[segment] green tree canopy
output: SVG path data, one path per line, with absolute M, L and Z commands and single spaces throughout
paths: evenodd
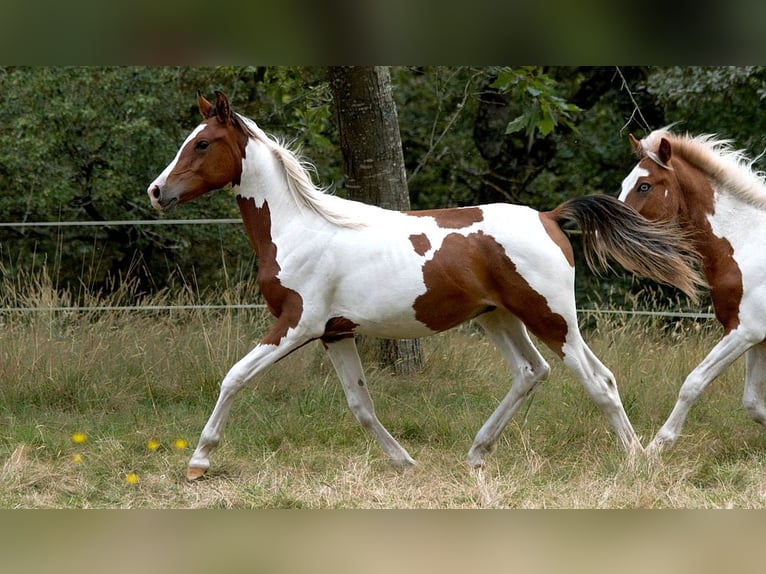
M 412 208 L 420 209 L 509 200 L 545 210 L 572 196 L 593 193 L 617 194 L 620 182 L 634 163 L 626 137 L 677 121 L 679 130 L 721 134 L 755 156 L 761 153 L 766 121 L 758 111 L 766 92 L 766 72 L 760 67 L 729 68 L 563 67 L 483 68 L 477 67 L 391 67 Z M 199 122 L 195 92 L 211 95 L 216 88 L 226 92 L 234 110 L 255 119 L 263 129 L 294 143 L 316 166 L 320 184 L 335 184 L 334 192 L 344 196 L 341 157 L 326 70 L 318 67 L 218 67 L 214 68 L 74 67 L 44 68 L 0 67 L 4 120 L 0 127 L 0 220 L 4 222 L 152 219 L 162 216 L 152 211 L 145 193 L 147 184 L 167 165 L 188 133 Z M 167 287 L 179 276 L 195 281 L 201 289 L 250 277 L 257 264 L 239 225 L 141 227 L 104 225 L 84 228 L 0 227 L 0 261 L 5 275 L 46 265 L 58 285 L 105 289 L 122 277 L 137 276 L 148 290 Z M 214 193 L 174 212 L 170 218 L 235 218 L 239 216 L 229 194 Z M 592 296 L 627 288 L 620 278 L 594 278 L 579 272 L 578 294 Z

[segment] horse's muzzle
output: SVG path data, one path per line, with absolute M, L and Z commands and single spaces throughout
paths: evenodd
M 157 185 L 153 185 L 147 190 L 152 206 L 157 209 L 164 212 L 170 211 L 178 202 L 178 197 L 169 197 L 162 193 L 162 189 Z

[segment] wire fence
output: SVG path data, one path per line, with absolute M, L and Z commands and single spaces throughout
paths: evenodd
M 242 222 L 240 218 L 229 218 L 207 219 L 173 219 L 129 220 L 89 221 L 71 221 L 49 222 L 0 222 L 0 228 L 71 227 L 90 227 L 99 226 L 103 227 L 120 226 L 139 226 L 144 225 L 148 226 L 165 225 L 190 225 L 213 224 L 233 224 Z
M 578 314 L 600 314 L 659 317 L 676 318 L 705 319 L 715 319 L 714 313 L 700 312 L 674 311 L 623 310 L 623 309 L 600 309 L 577 309 Z
M 268 306 L 264 304 L 190 304 L 168 305 L 151 305 L 109 305 L 77 306 L 49 306 L 27 307 L 0 307 L 0 313 L 5 312 L 71 312 L 75 313 L 135 311 L 144 312 L 175 311 L 204 310 L 241 310 L 264 309 Z
M 14 307 L 0 307 L 0 313 L 34 313 L 51 312 L 74 313 L 107 312 L 151 312 L 174 311 L 209 310 L 258 310 L 267 308 L 266 304 L 190 304 L 168 305 L 153 305 L 120 305 L 62 306 Z M 647 311 L 637 310 L 577 308 L 577 314 L 638 316 L 699 319 L 714 319 L 715 315 L 711 313 L 675 311 Z
M 180 304 L 178 305 L 114 305 L 74 306 L 0 307 L 0 313 L 69 312 L 73 313 L 104 312 L 150 312 L 204 310 L 245 310 L 266 309 L 266 304 Z M 166 219 L 132 220 L 35 222 L 0 222 L 0 228 L 67 227 L 128 226 L 191 225 L 228 224 L 241 224 L 241 218 L 202 218 L 198 219 Z M 615 309 L 603 309 L 577 308 L 578 314 L 594 314 L 698 319 L 714 319 L 715 315 L 711 313 L 678 311 L 654 311 Z
M 263 304 L 192 304 L 188 305 L 108 305 L 76 306 L 0 307 L 0 313 L 74 312 L 75 313 L 132 311 L 145 312 L 199 310 L 234 310 L 263 309 L 267 306 Z M 57 227 L 100 227 L 133 226 L 192 225 L 233 224 L 242 224 L 241 218 L 199 218 L 195 219 L 158 219 L 89 221 L 40 221 L 0 222 L 0 228 L 34 228 Z

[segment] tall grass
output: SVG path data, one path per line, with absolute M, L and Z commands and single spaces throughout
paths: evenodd
M 214 508 L 285 507 L 433 508 L 648 507 L 762 507 L 766 493 L 766 430 L 749 421 L 739 403 L 744 373 L 740 362 L 712 385 L 694 407 L 678 445 L 659 460 L 626 460 L 605 420 L 577 382 L 550 352 L 543 350 L 554 370 L 511 422 L 484 470 L 469 469 L 463 461 L 475 433 L 509 389 L 509 372 L 492 346 L 472 325 L 424 341 L 426 369 L 414 376 L 396 377 L 376 366 L 371 350 L 363 349 L 369 384 L 380 419 L 420 463 L 406 473 L 391 468 L 379 448 L 354 420 L 321 345 L 310 345 L 280 362 L 237 397 L 221 446 L 214 454 L 209 478 L 195 485 L 183 482 L 185 463 L 217 396 L 218 385 L 228 368 L 254 345 L 270 322 L 261 310 L 177 311 L 4 312 L 0 316 L 0 503 L 1 507 Z M 627 412 L 645 444 L 669 414 L 683 378 L 714 344 L 719 332 L 712 322 L 595 315 L 582 318 L 588 343 L 616 375 Z M 245 286 L 202 296 L 190 289 L 141 297 L 128 285 L 108 295 L 90 294 L 85 303 L 91 306 L 190 304 L 227 301 L 253 303 L 253 295 Z M 0 307 L 48 307 L 66 305 L 72 299 L 40 275 L 3 284 Z M 86 441 L 73 443 L 74 433 L 84 433 Z

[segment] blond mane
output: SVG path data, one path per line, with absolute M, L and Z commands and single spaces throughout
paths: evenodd
M 266 145 L 278 160 L 284 170 L 288 191 L 295 202 L 334 224 L 346 227 L 358 227 L 364 225 L 328 205 L 328 188 L 319 187 L 313 182 L 312 173 L 316 173 L 316 167 L 310 162 L 300 157 L 298 153 L 290 149 L 286 143 L 266 133 L 253 121 L 237 113 L 238 118 L 250 136 Z
M 715 134 L 705 134 L 696 136 L 672 134 L 666 127 L 652 132 L 640 142 L 642 151 L 660 165 L 658 154 L 661 139 L 665 138 L 671 143 L 672 155 L 680 157 L 705 173 L 712 180 L 720 185 L 722 189 L 727 191 L 758 207 L 766 208 L 766 174 L 762 171 L 755 170 L 753 166 L 764 153 L 751 160 L 742 150 L 733 149 L 731 140 L 719 139 Z

